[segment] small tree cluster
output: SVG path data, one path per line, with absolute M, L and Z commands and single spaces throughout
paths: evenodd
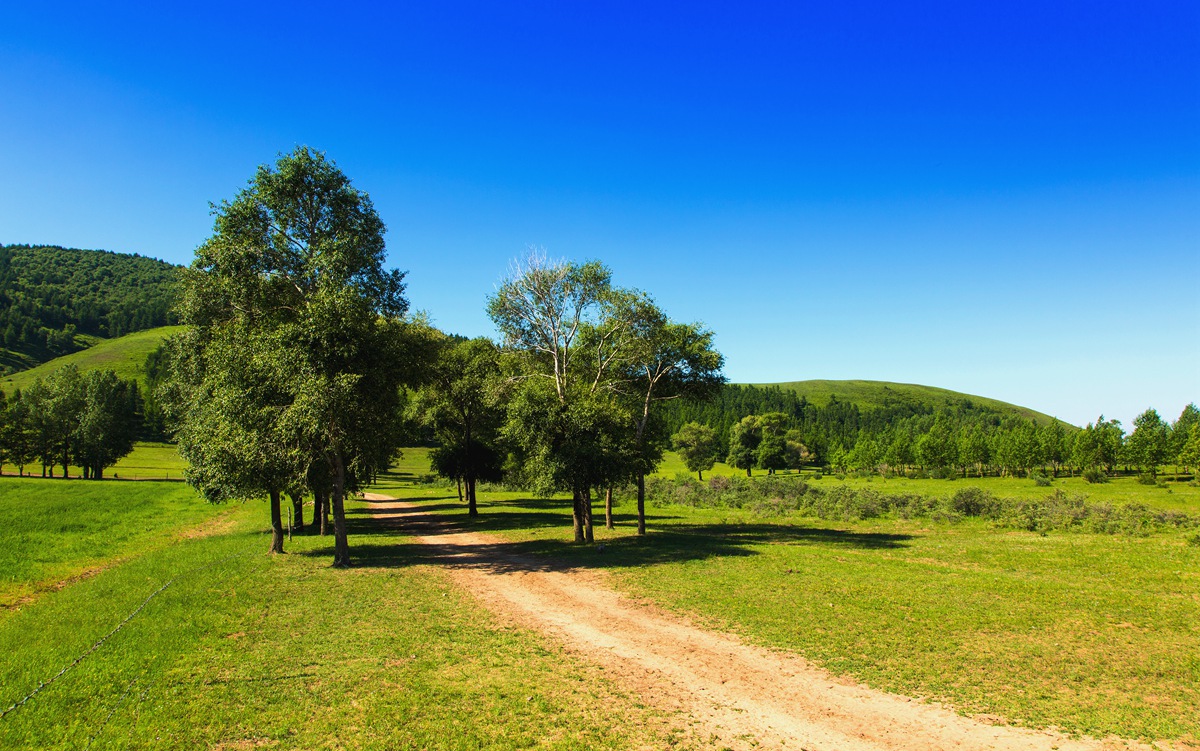
M 131 452 L 138 434 L 141 400 L 136 384 L 119 379 L 112 370 L 92 370 L 81 374 L 75 366 L 69 365 L 52 372 L 45 380 L 38 379 L 24 391 L 17 391 L 9 399 L 0 391 L 0 461 L 13 464 L 23 476 L 25 465 L 40 461 L 42 476 L 54 477 L 54 465 L 62 466 L 62 477 L 67 477 L 71 465 L 81 467 L 85 478 L 102 479 L 105 470 Z

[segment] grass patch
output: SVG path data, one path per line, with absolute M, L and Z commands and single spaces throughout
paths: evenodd
M 121 483 L 63 480 L 22 479 L 7 477 L 0 479 L 0 517 L 6 520 L 0 531 L 0 612 L 40 593 L 54 590 L 59 583 L 124 558 L 162 547 L 177 539 L 180 532 L 214 518 L 221 510 L 203 501 L 190 486 L 176 483 Z
M 77 657 L 145 601 L 141 611 L 91 655 L 0 721 L 0 749 L 206 748 L 473 749 L 607 749 L 687 747 L 687 740 L 672 728 L 670 718 L 647 710 L 596 672 L 528 631 L 501 626 L 435 568 L 421 564 L 422 546 L 366 524 L 363 503 L 350 503 L 353 549 L 372 553 L 351 570 L 331 569 L 332 537 L 298 536 L 287 543 L 288 555 L 268 557 L 263 503 L 229 506 L 231 528 L 226 534 L 190 539 L 149 551 L 34 602 L 0 622 L 0 712 L 9 707 Z M 97 483 L 113 506 L 130 505 L 128 496 L 149 483 Z M 83 490 L 89 483 L 30 482 L 34 490 L 63 487 Z M 26 495 L 25 506 L 54 502 L 44 495 Z M 151 599 L 145 599 L 167 582 L 172 584 Z
M 0 379 L 0 389 L 9 394 L 18 389 L 25 389 L 39 378 L 43 379 L 62 366 L 74 363 L 81 372 L 97 369 L 112 369 L 121 379 L 138 381 L 139 387 L 144 390 L 146 386 L 145 362 L 147 357 L 167 337 L 179 331 L 183 328 L 167 326 L 141 331 L 113 339 L 97 339 L 96 343 L 86 349 L 62 356 L 29 369 L 18 372 Z
M 888 519 L 842 522 L 795 518 L 773 519 L 735 508 L 652 507 L 648 538 L 633 535 L 633 503 L 619 502 L 617 530 L 596 530 L 606 550 L 570 544 L 569 501 L 530 499 L 514 493 L 483 493 L 480 518 L 468 520 L 452 488 L 406 491 L 433 512 L 457 516 L 465 528 L 494 533 L 512 542 L 516 552 L 554 557 L 577 566 L 609 569 L 623 590 L 657 602 L 705 624 L 739 633 L 751 642 L 796 652 L 827 668 L 887 691 L 948 701 L 963 712 L 996 714 L 1016 723 L 1093 735 L 1175 740 L 1200 736 L 1200 558 L 1200 549 L 1181 531 L 1137 537 L 1082 533 L 1048 535 L 996 528 L 976 518 L 952 524 L 921 520 Z

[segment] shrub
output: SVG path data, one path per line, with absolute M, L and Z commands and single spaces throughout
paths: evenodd
M 1196 546 L 1200 547 L 1200 533 L 1195 533 L 1185 538 L 1188 545 L 1192 546 Z
M 711 476 L 708 484 L 710 489 L 711 490 L 719 492 L 727 490 L 733 485 L 732 480 L 728 476 L 716 475 Z
M 1151 473 L 1140 473 L 1137 478 L 1137 482 L 1142 485 L 1153 486 L 1158 484 L 1157 480 Z
M 1052 482 L 1051 479 L 1042 473 L 1038 472 L 1030 473 L 1030 480 L 1031 478 L 1038 487 L 1046 487 L 1050 486 Z
M 1109 482 L 1110 478 L 1100 467 L 1090 467 L 1082 473 L 1083 478 L 1089 483 L 1094 484 L 1100 484 Z

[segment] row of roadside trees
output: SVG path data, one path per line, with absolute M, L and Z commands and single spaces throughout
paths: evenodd
M 35 382 L 24 390 L 15 391 L 10 398 L 0 391 L 0 462 L 12 464 L 22 476 L 27 465 L 40 462 L 42 476 L 54 477 L 56 465 L 61 467 L 61 477 L 67 477 L 71 466 L 81 467 L 84 478 L 101 479 L 106 469 L 131 452 L 139 433 L 142 401 L 136 383 L 120 380 L 112 370 L 94 370 L 81 374 L 74 365 L 68 365 Z
M 1127 436 L 1119 421 L 1101 418 L 1080 430 L 1057 421 L 1042 425 L 1018 418 L 999 420 L 966 419 L 945 411 L 926 418 L 902 420 L 878 432 L 861 430 L 851 445 L 833 444 L 815 461 L 803 434 L 783 412 L 748 416 L 735 423 L 728 433 L 726 463 L 750 474 L 754 468 L 770 472 L 812 465 L 839 471 L 907 472 L 919 469 L 940 476 L 959 474 L 1023 475 L 1041 469 L 1055 476 L 1062 472 L 1088 473 L 1088 477 L 1099 480 L 1122 468 L 1136 468 L 1153 478 L 1163 465 L 1186 470 L 1200 465 L 1200 410 L 1190 403 L 1174 423 L 1165 422 L 1156 410 L 1148 409 L 1134 420 L 1134 430 Z M 719 457 L 720 440 L 712 427 L 690 422 L 677 432 L 672 440 L 691 471 L 702 472 L 712 467 Z
M 324 155 L 303 146 L 260 170 L 234 199 L 214 206 L 214 232 L 183 277 L 178 311 L 186 332 L 170 340 L 163 356 L 169 374 L 154 396 L 188 463 L 187 478 L 212 502 L 264 496 L 270 499 L 272 551 L 283 552 L 282 498 L 314 497 L 316 520 L 332 513 L 337 567 L 350 563 L 343 501 L 348 493 L 363 489 L 390 464 L 417 419 L 439 438 L 432 460 L 440 474 L 459 481 L 470 513 L 477 513 L 476 484 L 502 477 L 536 491 L 571 493 L 576 541 L 592 540 L 592 498 L 630 482 L 639 487 L 639 532 L 645 532 L 643 480 L 660 459 L 668 441 L 659 405 L 672 400 L 707 397 L 720 388 L 722 360 L 703 326 L 672 322 L 644 292 L 616 287 L 603 264 L 550 261 L 536 253 L 515 268 L 488 302 L 488 312 L 504 339 L 499 343 L 448 336 L 408 312 L 403 273 L 384 269 L 384 227 L 370 201 Z

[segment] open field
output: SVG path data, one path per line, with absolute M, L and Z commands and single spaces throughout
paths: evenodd
M 83 372 L 95 369 L 112 369 L 121 379 L 138 381 L 140 388 L 146 388 L 144 364 L 148 355 L 167 337 L 179 331 L 183 327 L 160 327 L 137 332 L 113 339 L 100 339 L 89 348 L 60 357 L 27 370 L 20 371 L 0 379 L 0 389 L 9 394 L 18 389 L 25 389 L 38 378 L 46 378 L 52 371 L 69 364 L 74 364 Z
M 0 747 L 28 748 L 133 747 L 165 743 L 166 747 L 524 748 L 622 748 L 702 743 L 679 732 L 679 721 L 650 709 L 536 633 L 499 624 L 400 531 L 371 524 L 364 503 L 349 504 L 354 570 L 330 570 L 332 539 L 297 534 L 284 556 L 265 556 L 266 503 L 211 507 L 180 483 L 23 480 L 1 478 L 0 509 L 13 522 L 3 534 L 4 570 L 17 573 L 0 591 L 12 606 L 0 615 L 0 712 L 87 649 L 167 581 L 173 582 L 93 655 L 0 722 Z M 428 467 L 428 450 L 415 447 L 372 490 L 411 500 L 461 529 L 499 536 L 512 552 L 579 568 L 605 570 L 619 590 L 755 644 L 796 654 L 878 689 L 947 702 L 962 712 L 1076 733 L 1200 744 L 1200 545 L 1178 532 L 1144 536 L 1013 532 L 970 519 L 951 524 L 887 519 L 838 523 L 792 517 L 765 519 L 744 510 L 651 506 L 649 537 L 633 536 L 633 503 L 619 500 L 617 530 L 596 529 L 607 549 L 571 545 L 569 503 L 504 492 L 481 492 L 481 517 L 468 520 L 452 486 L 412 484 Z
M 793 518 L 767 520 L 737 509 L 696 509 L 672 506 L 651 509 L 650 536 L 641 540 L 632 534 L 632 502 L 620 502 L 617 530 L 597 529 L 606 550 L 570 545 L 569 503 L 561 500 L 533 500 L 516 493 L 481 493 L 481 516 L 472 521 L 458 505 L 454 489 L 407 489 L 392 477 L 387 493 L 418 499 L 430 512 L 454 517 L 461 528 L 500 535 L 522 553 L 553 557 L 570 565 L 607 569 L 625 591 L 765 646 L 793 651 L 831 670 L 888 691 L 947 701 L 962 711 L 999 716 L 1012 722 L 1094 735 L 1200 741 L 1200 720 L 1193 710 L 1200 702 L 1200 550 L 1183 532 L 1137 537 L 1072 533 L 1045 535 L 994 529 L 974 519 L 952 524 L 895 520 L 843 523 Z
M 137 615 L 77 666 L 0 720 L 0 748 L 188 748 L 503 749 L 688 748 L 670 718 L 647 710 L 604 678 L 532 633 L 499 624 L 393 533 L 365 525 L 362 503 L 351 503 L 352 544 L 358 551 L 358 566 L 350 572 L 330 569 L 332 537 L 298 536 L 288 542 L 288 556 L 266 556 L 265 503 L 249 503 L 226 508 L 228 528 L 215 535 L 181 538 L 177 544 L 147 551 L 26 605 L 0 621 L 0 711 L 4 711 L 82 653 L 144 603 Z M 149 483 L 98 483 L 117 507 Z M 46 554 L 80 561 L 73 551 L 54 551 L 55 540 L 42 540 Z M 26 494 L 24 508 L 54 500 Z M 23 483 L 5 477 L 5 490 Z

